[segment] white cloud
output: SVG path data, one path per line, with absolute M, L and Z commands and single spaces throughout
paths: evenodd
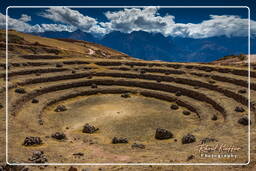
M 105 14 L 109 22 L 101 23 L 102 26 L 107 28 L 110 31 L 114 30 L 117 31 L 128 33 L 135 31 L 157 32 L 159 32 L 165 35 L 169 26 L 174 24 L 174 16 L 168 15 L 162 17 L 157 13 L 158 7 L 147 7 L 142 9 L 138 8 L 134 8 L 121 10 L 116 12 L 106 12 Z
M 78 11 L 77 10 L 73 10 L 69 8 L 65 7 L 53 7 L 46 10 L 42 13 L 41 12 L 40 16 L 47 18 L 56 22 L 58 22 L 66 24 L 71 25 L 85 32 L 99 34 L 105 34 L 106 32 L 105 28 L 104 28 L 99 25 L 97 20 L 91 17 L 85 16 Z
M 31 16 L 25 15 L 27 14 L 22 14 L 19 20 L 25 22 L 27 22 L 31 21 Z
M 31 17 L 24 14 L 23 13 L 19 19 L 15 19 L 10 17 L 8 17 L 8 29 L 13 29 L 22 32 L 30 33 L 32 32 L 36 32 L 55 31 L 65 31 L 72 32 L 76 30 L 76 28 L 75 27 L 71 25 L 55 24 L 41 24 L 31 25 L 26 22 L 30 21 Z M 6 24 L 5 19 L 6 21 L 6 16 L 1 13 L 0 14 L 0 28 L 5 30 Z
M 73 32 L 77 30 L 77 28 L 71 25 L 55 24 L 41 24 L 42 29 L 45 31 L 55 31 L 59 32 L 62 31 Z
M 8 17 L 8 27 L 9 29 L 13 29 L 21 32 L 43 32 L 42 27 L 41 29 L 40 25 L 36 24 L 37 25 L 31 25 L 23 21 L 18 19 L 14 19 L 10 17 Z M 6 25 L 6 16 L 1 13 L 0 14 L 0 28 L 5 29 Z
M 33 32 L 56 31 L 65 31 L 72 32 L 78 29 L 82 30 L 82 31 L 96 35 L 104 35 L 113 31 L 118 31 L 126 33 L 130 33 L 134 31 L 142 31 L 154 33 L 160 33 L 165 36 L 199 38 L 204 38 L 218 36 L 225 36 L 229 37 L 236 36 L 248 36 L 248 19 L 242 18 L 238 16 L 230 15 L 210 15 L 209 19 L 196 24 L 192 23 L 176 23 L 174 16 L 167 14 L 165 16 L 161 16 L 158 12 L 159 7 L 132 8 L 128 8 L 111 12 L 109 11 L 105 13 L 107 20 L 106 22 L 99 22 L 97 19 L 84 15 L 78 11 L 65 7 L 54 7 L 45 10 L 39 15 L 55 22 L 55 24 L 40 24 L 32 25 L 27 23 L 31 21 L 31 17 L 23 13 L 19 19 L 9 18 L 9 28 L 12 29 L 23 32 Z M 256 21 L 251 20 L 251 35 L 256 37 Z M 5 28 L 5 15 L 0 13 L 0 28 Z
M 185 24 L 181 23 L 177 23 L 174 21 L 175 17 L 171 15 L 160 16 L 157 12 L 158 7 L 147 7 L 142 9 L 138 8 L 125 9 L 113 12 L 106 12 L 105 15 L 110 22 L 100 23 L 103 27 L 107 28 L 108 31 L 118 31 L 126 33 L 129 33 L 133 31 L 141 31 L 162 33 L 165 36 L 177 36 L 195 38 L 204 38 L 218 36 L 223 36 L 223 35 L 228 37 L 233 36 L 248 36 L 248 19 L 244 19 L 238 16 L 230 15 L 210 15 L 210 20 L 205 20 L 200 23 L 196 24 L 190 23 Z M 253 36 L 256 36 L 256 22 L 251 19 L 251 32 Z
M 206 20 L 198 24 L 184 24 L 183 26 L 185 31 L 186 31 L 185 35 L 188 37 L 197 38 L 204 38 L 218 36 L 225 36 L 229 37 L 238 36 L 242 36 L 244 37 L 248 35 L 248 19 L 244 19 L 239 17 L 240 16 L 226 15 L 220 15 L 222 16 L 216 15 L 210 15 L 210 20 Z M 256 31 L 255 25 L 256 23 L 255 21 L 251 20 L 251 31 L 252 35 L 255 35 Z

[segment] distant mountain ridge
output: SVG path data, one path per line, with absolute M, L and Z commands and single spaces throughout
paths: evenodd
M 54 38 L 68 38 L 80 40 L 84 40 L 90 42 L 94 42 L 111 48 L 127 54 L 134 57 L 146 60 L 159 60 L 175 62 L 210 62 L 218 59 L 224 56 L 236 54 L 247 54 L 248 46 L 248 41 L 246 37 L 231 37 L 229 38 L 224 36 L 200 39 L 185 38 L 179 37 L 165 37 L 159 33 L 150 33 L 142 31 L 137 31 L 130 33 L 122 33 L 117 31 L 107 34 L 103 37 L 99 37 L 97 38 L 90 34 L 78 30 L 74 32 L 54 32 L 34 33 L 34 34 L 45 37 Z

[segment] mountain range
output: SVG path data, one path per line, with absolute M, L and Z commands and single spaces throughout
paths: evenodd
M 210 62 L 221 58 L 224 56 L 230 55 L 247 54 L 248 48 L 248 37 L 228 37 L 224 36 L 207 38 L 199 39 L 176 37 L 166 37 L 159 33 L 150 33 L 142 31 L 135 31 L 131 33 L 124 33 L 116 31 L 109 33 L 102 37 L 96 37 L 91 34 L 78 30 L 74 32 L 53 32 L 33 33 L 33 34 L 45 37 L 54 38 L 68 38 L 72 39 L 81 40 L 98 43 L 111 48 L 122 52 L 139 59 L 148 60 L 158 60 L 174 62 Z

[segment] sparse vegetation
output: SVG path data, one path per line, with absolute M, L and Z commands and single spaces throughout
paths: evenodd
M 125 59 L 115 58 L 124 54 L 96 44 L 66 40 L 63 45 L 59 43 L 64 40 L 45 39 L 19 33 L 12 33 L 23 38 L 13 42 L 28 41 L 26 48 L 23 43 L 16 45 L 12 44 L 13 55 L 10 59 L 9 78 L 9 114 L 9 126 L 10 130 L 9 137 L 9 156 L 16 161 L 42 162 L 107 162 L 111 161 L 122 162 L 197 162 L 201 160 L 193 147 L 199 144 L 205 144 L 226 143 L 232 139 L 231 144 L 239 144 L 244 148 L 238 152 L 239 158 L 233 161 L 247 160 L 247 128 L 249 122 L 254 128 L 255 118 L 255 106 L 251 105 L 251 109 L 247 107 L 249 100 L 247 94 L 248 82 L 247 78 L 248 72 L 246 67 L 220 66 L 209 64 L 187 63 L 176 63 L 138 60 L 129 57 Z M 251 97 L 255 102 L 256 80 L 256 73 L 252 68 L 251 77 Z M 95 50 L 94 55 L 88 55 L 88 47 Z M 246 115 L 247 110 L 251 111 L 251 122 Z M 2 96 L 4 97 L 4 84 L 2 80 Z M 5 72 L 1 72 L 1 77 L 5 79 Z M 214 162 L 218 159 L 209 159 Z M 0 105 L 0 111 L 4 109 Z M 4 119 L 0 122 L 4 125 Z M 42 148 L 46 154 L 41 152 Z M 29 160 L 28 156 L 32 155 Z

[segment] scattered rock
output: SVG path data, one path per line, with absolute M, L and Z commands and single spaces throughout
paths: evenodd
M 182 139 L 182 144 L 186 144 L 195 142 L 196 140 L 195 136 L 191 134 L 189 134 L 185 135 Z
M 244 107 L 239 106 L 238 105 L 235 109 L 236 112 L 243 112 L 246 111 L 242 108 Z
M 187 157 L 187 161 L 194 159 L 196 157 L 194 155 L 190 155 Z
M 92 84 L 91 87 L 92 88 L 97 88 L 97 85 L 96 84 Z
M 58 105 L 55 110 L 55 112 L 62 112 L 67 110 L 67 108 L 63 105 Z
M 76 157 L 79 157 L 84 156 L 84 153 L 79 152 L 78 153 L 74 153 L 72 154 Z
M 190 111 L 184 110 L 183 113 L 185 115 L 190 115 Z
M 201 144 L 203 144 L 211 142 L 216 142 L 218 141 L 214 138 L 210 138 L 206 137 L 207 138 L 203 138 L 201 141 Z
M 29 158 L 29 160 L 35 163 L 46 163 L 48 161 L 46 157 L 47 156 L 45 156 L 43 151 L 34 151 L 32 155 L 33 156 Z
M 178 105 L 174 104 L 172 104 L 170 108 L 174 110 L 175 110 L 179 109 Z
M 211 119 L 211 120 L 216 121 L 218 119 L 216 115 L 214 114 Z
M 201 87 L 197 86 L 194 86 L 194 89 L 199 89 Z
M 52 133 L 51 137 L 56 139 L 59 140 L 65 140 L 66 139 L 66 135 L 63 133 L 57 132 L 53 134 Z
M 40 101 L 38 100 L 34 98 L 34 100 L 33 98 L 31 102 L 34 103 L 38 103 Z
M 145 149 L 145 145 L 143 144 L 139 144 L 136 143 L 132 144 L 133 145 L 130 147 L 135 148 Z
M 238 91 L 238 93 L 243 94 L 247 92 L 246 89 L 242 89 Z
M 114 137 L 112 140 L 112 144 L 124 143 L 128 143 L 128 139 L 126 138 L 119 137 L 121 138 Z
M 41 74 L 39 73 L 34 74 L 37 76 L 41 76 Z
M 86 123 L 83 128 L 83 133 L 87 133 L 91 134 L 99 130 L 99 128 L 95 128 L 94 126 L 90 125 L 87 123 Z
M 35 137 L 29 136 L 31 137 L 26 137 L 23 143 L 24 146 L 27 146 L 40 145 L 42 144 L 42 141 L 40 137 Z
M 86 78 L 88 79 L 92 79 L 92 75 L 90 75 Z
M 177 96 L 181 96 L 182 94 L 182 92 L 180 91 L 178 91 L 174 94 Z
M 70 71 L 74 74 L 77 72 L 74 70 Z
M 239 124 L 244 125 L 245 125 L 245 126 L 249 124 L 249 120 L 247 116 L 242 116 L 244 117 L 241 117 L 238 121 Z M 250 123 L 251 125 L 251 120 Z
M 121 96 L 121 97 L 126 98 L 130 98 L 130 96 L 131 98 L 130 93 L 123 93 Z
M 215 81 L 211 80 L 207 82 L 211 83 L 209 84 L 212 84 L 217 83 Z
M 15 92 L 21 94 L 25 94 L 26 92 L 24 88 L 17 88 L 16 87 Z
M 71 166 L 68 171 L 78 171 L 78 169 L 72 166 Z
M 18 166 L 5 164 L 4 165 L 0 165 L 0 171 L 27 171 L 30 169 L 24 166 Z
M 63 65 L 61 64 L 56 64 L 56 67 L 60 68 L 58 67 L 63 67 Z
M 164 139 L 169 139 L 173 137 L 173 134 L 169 131 L 165 129 L 161 128 L 157 128 L 156 131 L 155 135 L 155 139 L 163 140 Z
M 144 70 L 140 70 L 140 74 L 145 74 L 147 72 Z
M 39 125 L 43 125 L 43 120 L 41 119 L 38 120 Z

